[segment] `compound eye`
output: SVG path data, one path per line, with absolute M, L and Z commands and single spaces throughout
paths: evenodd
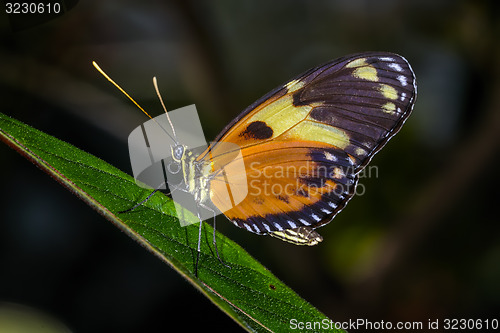
M 179 161 L 183 156 L 184 154 L 184 147 L 182 145 L 178 145 L 174 147 L 173 152 L 173 157 L 174 159 Z

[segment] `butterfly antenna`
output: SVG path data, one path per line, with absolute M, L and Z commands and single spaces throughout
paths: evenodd
M 95 61 L 91 62 L 95 68 L 110 82 L 118 89 L 137 106 L 142 112 L 160 126 L 171 139 L 177 143 L 178 142 L 174 130 L 173 133 L 175 138 L 171 138 L 173 137 L 147 112 L 123 89 L 113 80 L 103 71 Z M 167 113 L 167 117 L 169 122 L 173 129 L 172 123 L 171 123 L 170 119 Z M 163 102 L 162 100 L 162 104 L 163 106 Z M 161 96 L 160 99 L 161 101 Z
M 153 77 L 153 84 L 155 88 L 157 95 L 164 110 L 167 117 L 169 123 L 171 127 L 174 137 L 176 143 L 178 143 L 177 137 L 176 134 L 175 129 L 168 113 L 166 108 L 159 90 L 157 81 L 156 77 Z

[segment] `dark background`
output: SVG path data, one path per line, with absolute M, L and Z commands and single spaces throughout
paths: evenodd
M 140 1 L 80 1 L 74 8 L 51 21 L 15 31 L 3 9 L 0 14 L 0 91 L 1 111 L 93 154 L 131 174 L 127 143 L 128 133 L 147 119 L 90 65 L 93 59 L 155 116 L 162 112 L 151 83 L 152 76 L 157 76 L 168 110 L 196 103 L 208 141 L 249 104 L 273 88 L 309 68 L 338 57 L 361 51 L 391 51 L 407 57 L 417 75 L 418 95 L 414 112 L 401 131 L 372 161 L 379 173 L 360 180 L 367 192 L 351 201 L 335 221 L 320 230 L 325 242 L 313 248 L 298 247 L 272 238 L 254 235 L 220 220 L 218 230 L 235 240 L 293 289 L 331 318 L 338 321 L 363 318 L 373 321 L 423 321 L 449 318 L 500 319 L 500 226 L 496 210 L 499 201 L 500 85 L 500 9 L 497 1 L 378 0 L 300 1 Z M 172 270 L 7 146 L 0 144 L 0 301 L 26 305 L 54 316 L 76 332 L 165 332 L 176 326 L 188 330 L 215 328 L 219 331 L 239 331 L 239 327 Z

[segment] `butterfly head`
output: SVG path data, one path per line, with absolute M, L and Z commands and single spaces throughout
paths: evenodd
M 173 146 L 171 146 L 171 151 L 174 161 L 180 163 L 184 157 L 185 156 L 186 148 L 184 145 L 177 143 Z
M 168 169 L 171 174 L 176 174 L 182 169 L 183 161 L 185 161 L 186 150 L 186 146 L 176 143 L 177 144 L 171 146 L 171 153 L 172 159 L 170 163 L 168 165 Z

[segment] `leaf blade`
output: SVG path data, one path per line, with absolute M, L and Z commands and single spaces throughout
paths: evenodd
M 100 159 L 75 147 L 0 113 L 0 139 L 13 148 L 72 192 L 124 232 L 177 271 L 222 310 L 248 331 L 263 332 L 274 332 L 289 331 L 291 318 L 304 322 L 331 320 L 301 298 L 235 243 L 216 232 L 218 248 L 224 262 L 230 265 L 230 269 L 220 264 L 211 246 L 211 228 L 204 223 L 203 230 L 202 251 L 200 255 L 199 276 L 195 277 L 193 273 L 198 237 L 198 225 L 192 225 L 181 227 L 176 217 L 174 205 L 170 199 L 159 192 L 135 211 L 123 214 L 117 214 L 145 198 L 151 191 L 137 186 L 133 178 Z

